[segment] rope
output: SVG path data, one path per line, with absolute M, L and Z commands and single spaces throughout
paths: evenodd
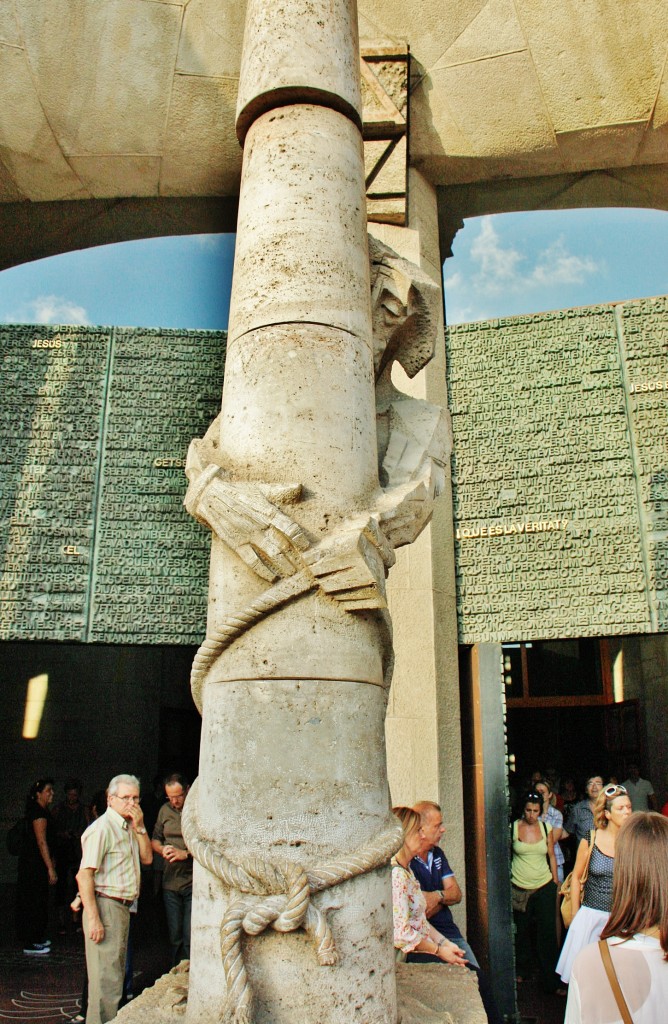
M 317 584 L 311 573 L 305 569 L 284 578 L 266 590 L 244 610 L 226 621 L 210 636 L 206 638 L 196 653 L 191 671 L 190 683 L 193 700 L 202 715 L 202 692 L 205 678 L 209 670 L 217 659 L 241 634 L 249 629 L 256 623 L 290 600 L 315 588 Z
M 314 944 L 319 964 L 324 967 L 334 965 L 339 961 L 335 943 L 325 915 L 310 902 L 311 895 L 384 865 L 403 844 L 403 829 L 401 823 L 395 819 L 378 835 L 351 854 L 336 858 L 309 869 L 291 861 L 269 862 L 255 856 L 246 857 L 239 865 L 201 835 L 196 812 L 198 784 L 195 780 L 182 811 L 182 831 L 186 845 L 195 859 L 231 889 L 246 894 L 230 903 L 221 923 L 221 952 L 228 993 L 228 1004 L 232 1009 L 235 1024 L 252 1024 L 252 997 L 241 944 L 242 934 L 257 935 L 269 927 L 279 932 L 290 932 L 302 927 Z

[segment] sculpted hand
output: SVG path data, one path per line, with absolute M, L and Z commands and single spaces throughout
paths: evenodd
M 309 547 L 309 541 L 299 525 L 283 510 L 283 506 L 293 504 L 301 498 L 301 486 L 297 484 L 267 484 L 260 482 L 236 482 L 228 478 L 222 468 L 214 464 L 204 464 L 198 442 L 192 442 L 188 454 L 186 473 L 190 482 L 184 503 L 189 513 L 209 528 L 245 561 L 248 566 L 262 578 L 270 582 L 292 575 L 303 565 L 298 554 Z

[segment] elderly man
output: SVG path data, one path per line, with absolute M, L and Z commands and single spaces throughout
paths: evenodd
M 112 778 L 107 791 L 107 810 L 88 827 L 82 837 L 82 858 L 77 881 L 83 904 L 83 923 L 88 981 L 88 1006 L 85 1024 L 105 1024 L 116 1016 L 123 989 L 131 904 L 138 898 L 140 883 L 140 864 L 151 864 L 153 855 L 140 804 L 140 785 L 136 776 L 124 774 Z
M 172 963 L 176 966 L 183 958 L 190 959 L 191 912 L 193 868 L 192 859 L 185 845 L 181 829 L 181 814 L 189 788 L 187 779 L 178 772 L 166 777 L 164 787 L 168 802 L 160 808 L 152 837 L 152 848 L 165 860 L 162 887 L 172 955 Z
M 420 834 L 422 842 L 418 855 L 411 860 L 410 866 L 420 885 L 426 899 L 426 913 L 431 924 L 443 935 L 465 951 L 468 966 L 477 973 L 481 996 L 489 1024 L 501 1024 L 502 1018 L 496 1006 L 488 978 L 481 970 L 476 956 L 453 919 L 450 906 L 457 904 L 463 899 L 461 889 L 444 853 L 438 845 L 445 832 L 440 805 L 429 801 L 422 801 L 414 806 L 413 810 L 419 814 L 421 819 Z M 408 954 L 408 961 L 419 961 L 423 959 L 423 954 Z

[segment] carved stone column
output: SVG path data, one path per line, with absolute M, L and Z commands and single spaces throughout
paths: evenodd
M 249 0 L 237 119 L 244 158 L 222 412 L 203 440 L 192 442 L 188 460 L 187 509 L 213 532 L 207 637 L 193 665 L 193 693 L 203 716 L 200 774 L 183 812 L 184 835 L 196 859 L 188 1021 L 219 1020 L 223 1011 L 237 1021 L 394 1024 L 396 1012 L 389 859 L 402 840 L 389 806 L 383 726 L 393 657 L 384 581 L 397 545 L 410 542 L 427 522 L 442 476 L 445 431 L 438 408 L 399 395 L 390 382 L 392 363 L 398 359 L 412 376 L 430 358 L 431 283 L 384 246 L 374 247 L 370 274 L 366 227 L 356 7 L 352 0 Z
M 283 910 L 299 884 L 290 875 L 335 863 L 334 874 L 349 871 L 344 859 L 386 834 L 378 859 L 386 863 L 396 835 L 389 813 L 383 728 L 386 700 L 383 667 L 382 543 L 363 533 L 378 484 L 369 280 L 360 117 L 356 4 L 351 0 L 312 4 L 298 0 L 250 0 L 237 112 L 244 157 L 224 393 L 219 427 L 191 458 L 189 508 L 212 525 L 201 505 L 213 465 L 231 488 L 219 501 L 234 505 L 241 555 L 217 535 L 213 539 L 207 636 L 212 637 L 236 615 L 250 617 L 208 670 L 201 688 L 203 723 L 199 784 L 193 801 L 200 837 L 251 873 L 257 858 L 256 893 L 268 893 Z M 378 868 L 311 896 L 322 920 L 284 935 L 270 927 L 241 941 L 247 988 L 228 970 L 231 996 L 226 1009 L 256 1021 L 394 1022 L 396 1013 L 388 868 Z M 221 921 L 242 890 L 196 864 L 188 1020 L 218 1020 L 228 995 L 221 951 Z M 317 927 L 328 922 L 336 949 L 318 953 Z M 271 591 L 278 604 L 265 614 L 253 615 L 253 604 Z M 276 882 L 267 881 L 270 865 L 278 865 Z

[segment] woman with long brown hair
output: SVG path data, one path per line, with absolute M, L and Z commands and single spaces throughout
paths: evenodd
M 594 806 L 594 827 L 593 846 L 586 838 L 580 841 L 572 874 L 571 889 L 574 917 L 568 932 L 556 969 L 563 981 L 568 983 L 572 966 L 576 956 L 583 947 L 598 940 L 607 921 L 612 903 L 612 883 L 617 835 L 624 822 L 632 812 L 631 802 L 624 787 L 616 784 L 609 784 L 599 793 Z M 586 882 L 584 888 L 580 882 L 587 867 Z
M 633 1024 L 664 1024 L 668 1015 L 668 820 L 655 812 L 638 812 L 631 815 L 621 827 L 616 845 L 611 914 L 601 936 L 608 948 L 614 972 Z M 616 999 L 602 958 L 605 952 L 595 942 L 578 953 L 573 966 L 564 1024 L 622 1024 L 622 1012 Z

